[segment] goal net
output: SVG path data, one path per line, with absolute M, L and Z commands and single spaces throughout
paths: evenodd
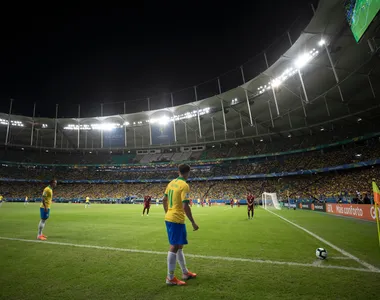
M 280 204 L 277 198 L 277 194 L 275 193 L 268 193 L 264 192 L 262 195 L 262 204 L 264 209 L 276 209 L 280 210 L 281 208 Z

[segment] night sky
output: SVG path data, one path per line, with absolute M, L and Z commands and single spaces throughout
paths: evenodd
M 14 99 L 13 114 L 32 115 L 33 103 L 37 102 L 37 116 L 54 117 L 56 103 L 60 104 L 59 117 L 73 117 L 77 115 L 77 104 L 81 103 L 81 116 L 100 115 L 100 103 L 120 103 L 114 106 L 121 114 L 123 101 L 127 101 L 128 111 L 137 102 L 132 100 L 183 89 L 201 83 L 237 67 L 265 49 L 274 39 L 284 33 L 298 16 L 310 16 L 310 4 L 303 0 L 273 1 L 233 1 L 227 6 L 221 1 L 175 1 L 162 1 L 153 3 L 132 1 L 129 7 L 59 7 L 55 8 L 35 7 L 4 11 L 1 20 L 0 74 L 0 112 L 8 112 L 10 98 Z

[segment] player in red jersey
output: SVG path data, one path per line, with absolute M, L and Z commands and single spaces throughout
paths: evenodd
M 248 214 L 248 219 L 252 218 L 253 220 L 254 214 L 254 197 L 250 192 L 247 197 Z M 250 213 L 251 211 L 251 215 L 250 217 Z
M 231 198 L 230 203 L 231 208 L 233 208 L 234 204 L 234 200 L 232 199 Z
M 144 207 L 142 216 L 144 216 L 145 212 L 146 210 L 147 212 L 147 216 L 149 216 L 149 213 L 151 201 L 151 196 L 144 196 Z
M 193 200 L 190 199 L 190 206 L 191 208 L 193 204 Z

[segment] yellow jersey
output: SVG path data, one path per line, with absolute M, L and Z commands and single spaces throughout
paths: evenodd
M 183 207 L 183 202 L 189 202 L 190 197 L 189 196 L 190 191 L 189 186 L 186 181 L 183 177 L 179 177 L 171 181 L 168 185 L 165 191 L 165 195 L 168 199 L 168 211 L 166 212 L 165 219 L 167 221 L 175 223 L 184 224 L 185 222 L 185 213 Z
M 44 202 L 46 207 L 46 208 L 50 208 L 52 202 L 53 196 L 53 192 L 51 187 L 49 186 L 48 186 L 43 190 L 42 201 L 42 202 L 40 206 L 42 208 L 44 208 Z
M 90 202 L 90 198 L 88 197 L 87 196 L 85 202 L 88 203 Z
M 4 196 L 0 195 L 0 201 L 3 201 L 3 197 Z

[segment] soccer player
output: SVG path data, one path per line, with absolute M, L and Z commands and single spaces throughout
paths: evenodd
M 255 207 L 254 201 L 254 197 L 250 192 L 247 197 L 248 214 L 248 219 L 252 218 L 253 220 L 254 214 L 254 205 Z M 250 213 L 251 211 L 251 215 L 250 217 Z
M 150 205 L 151 201 L 151 196 L 144 196 L 144 205 L 142 217 L 143 215 L 144 217 L 145 211 L 147 211 L 147 216 L 149 216 Z
M 238 198 L 237 203 L 238 209 L 240 206 L 240 200 Z
M 47 236 L 43 235 L 42 231 L 44 230 L 46 220 L 49 218 L 50 213 L 50 209 L 53 197 L 53 190 L 57 185 L 57 181 L 53 179 L 54 180 L 51 180 L 49 185 L 43 190 L 42 201 L 40 207 L 40 215 L 41 219 L 38 228 L 38 232 L 37 239 L 40 240 L 47 240 Z
M 156 206 L 160 205 L 159 204 L 159 199 L 156 199 Z
M 232 209 L 234 205 L 234 201 L 232 198 L 230 201 L 230 206 Z
M 193 219 L 191 209 L 189 205 L 189 186 L 186 182 L 189 176 L 190 170 L 190 166 L 183 164 L 179 166 L 179 177 L 171 181 L 166 188 L 163 200 L 163 205 L 165 212 L 165 220 L 170 246 L 167 258 L 167 262 L 168 272 L 166 280 L 166 284 L 171 285 L 186 285 L 186 282 L 180 280 L 175 277 L 174 273 L 177 260 L 182 270 L 182 279 L 185 280 L 194 278 L 198 275 L 187 270 L 185 258 L 183 251 L 183 246 L 188 244 L 185 220 L 185 214 L 192 224 L 193 230 L 197 231 L 199 228 Z
M 87 196 L 85 200 L 85 208 L 91 207 L 90 206 L 90 198 Z
M 28 197 L 27 196 L 25 197 L 24 206 L 28 205 Z
M 4 199 L 3 201 L 3 197 L 0 193 L 0 207 L 2 206 Z

